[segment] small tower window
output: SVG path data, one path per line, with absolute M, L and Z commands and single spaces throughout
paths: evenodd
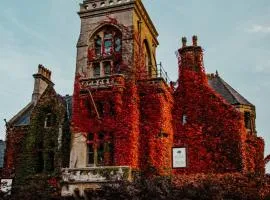
M 250 129 L 251 129 L 251 121 L 250 112 L 244 112 L 244 118 L 245 124 L 245 128 Z
M 100 75 L 100 63 L 94 63 L 93 65 L 94 77 L 99 77 Z

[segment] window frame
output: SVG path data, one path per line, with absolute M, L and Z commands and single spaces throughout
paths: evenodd
M 87 161 L 86 165 L 87 167 L 106 166 L 112 166 L 114 163 L 114 150 L 113 148 L 114 144 L 113 137 L 111 133 L 107 133 L 102 131 L 97 132 L 99 133 L 88 133 L 87 138 L 87 143 L 86 141 L 87 147 Z M 89 163 L 89 147 L 92 146 L 93 148 L 93 150 L 91 154 L 93 154 L 93 163 Z M 104 157 L 107 155 L 105 154 L 108 153 L 110 154 L 109 159 Z M 102 153 L 99 152 L 99 148 L 102 147 Z M 94 137 L 91 139 L 89 139 L 89 135 L 91 135 Z M 100 138 L 100 134 L 103 134 L 103 138 Z M 100 155 L 102 159 L 100 161 Z M 111 148 L 112 145 L 112 150 Z

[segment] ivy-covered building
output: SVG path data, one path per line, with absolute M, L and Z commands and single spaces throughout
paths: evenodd
M 34 79 L 34 89 L 31 102 L 10 120 L 6 123 L 7 133 L 7 140 L 3 176 L 5 178 L 13 178 L 18 175 L 18 172 L 25 175 L 29 175 L 41 173 L 47 173 L 47 174 L 59 172 L 62 167 L 67 167 L 69 162 L 69 143 L 70 137 L 69 124 L 69 120 L 71 116 L 71 96 L 62 96 L 56 93 L 54 89 L 54 85 L 51 79 L 51 72 L 40 64 L 37 73 L 33 75 Z
M 101 184 L 121 180 L 132 180 L 137 175 L 150 176 L 154 175 L 167 176 L 176 176 L 180 174 L 209 173 L 264 173 L 264 144 L 262 139 L 257 136 L 255 122 L 255 106 L 237 92 L 216 73 L 207 75 L 204 68 L 202 47 L 198 45 L 197 37 L 193 35 L 192 44 L 187 45 L 187 39 L 182 37 L 182 44 L 178 51 L 178 67 L 173 70 L 178 71 L 178 80 L 174 82 L 170 81 L 161 65 L 157 63 L 156 50 L 158 44 L 158 33 L 141 1 L 142 0 L 84 0 L 80 7 L 81 30 L 77 46 L 77 58 L 73 96 L 59 96 L 54 90 L 49 71 L 40 65 L 39 72 L 34 75 L 35 85 L 32 100 L 26 107 L 7 123 L 7 147 L 5 161 L 5 169 L 8 175 L 24 176 L 33 174 L 58 172 L 62 168 L 62 196 L 83 195 L 86 190 L 98 188 Z

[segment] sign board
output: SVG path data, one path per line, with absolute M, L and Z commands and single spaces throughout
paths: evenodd
M 11 193 L 12 185 L 12 181 L 14 180 L 10 179 L 1 179 L 1 184 L 0 188 L 1 192 L 4 192 L 2 193 L 10 195 Z
M 181 148 L 177 147 L 173 147 L 172 150 L 172 163 L 173 161 L 172 166 L 174 168 L 183 168 L 187 167 L 187 155 L 186 148 L 184 147 Z

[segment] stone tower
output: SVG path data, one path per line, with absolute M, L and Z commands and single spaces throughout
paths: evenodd
M 66 184 L 62 191 L 63 195 L 71 195 L 77 188 L 82 196 L 85 189 L 96 187 L 95 182 L 103 182 L 121 179 L 131 179 L 133 170 L 147 173 L 150 171 L 159 174 L 170 174 L 170 148 L 172 144 L 172 127 L 169 113 L 172 106 L 172 100 L 170 90 L 164 78 L 161 77 L 161 71 L 157 69 L 155 54 L 158 43 L 157 38 L 158 34 L 141 1 L 137 0 L 86 0 L 80 6 L 81 30 L 77 46 L 77 60 L 73 99 L 72 134 L 70 168 L 65 170 L 64 180 Z M 69 180 L 72 173 L 75 180 Z

